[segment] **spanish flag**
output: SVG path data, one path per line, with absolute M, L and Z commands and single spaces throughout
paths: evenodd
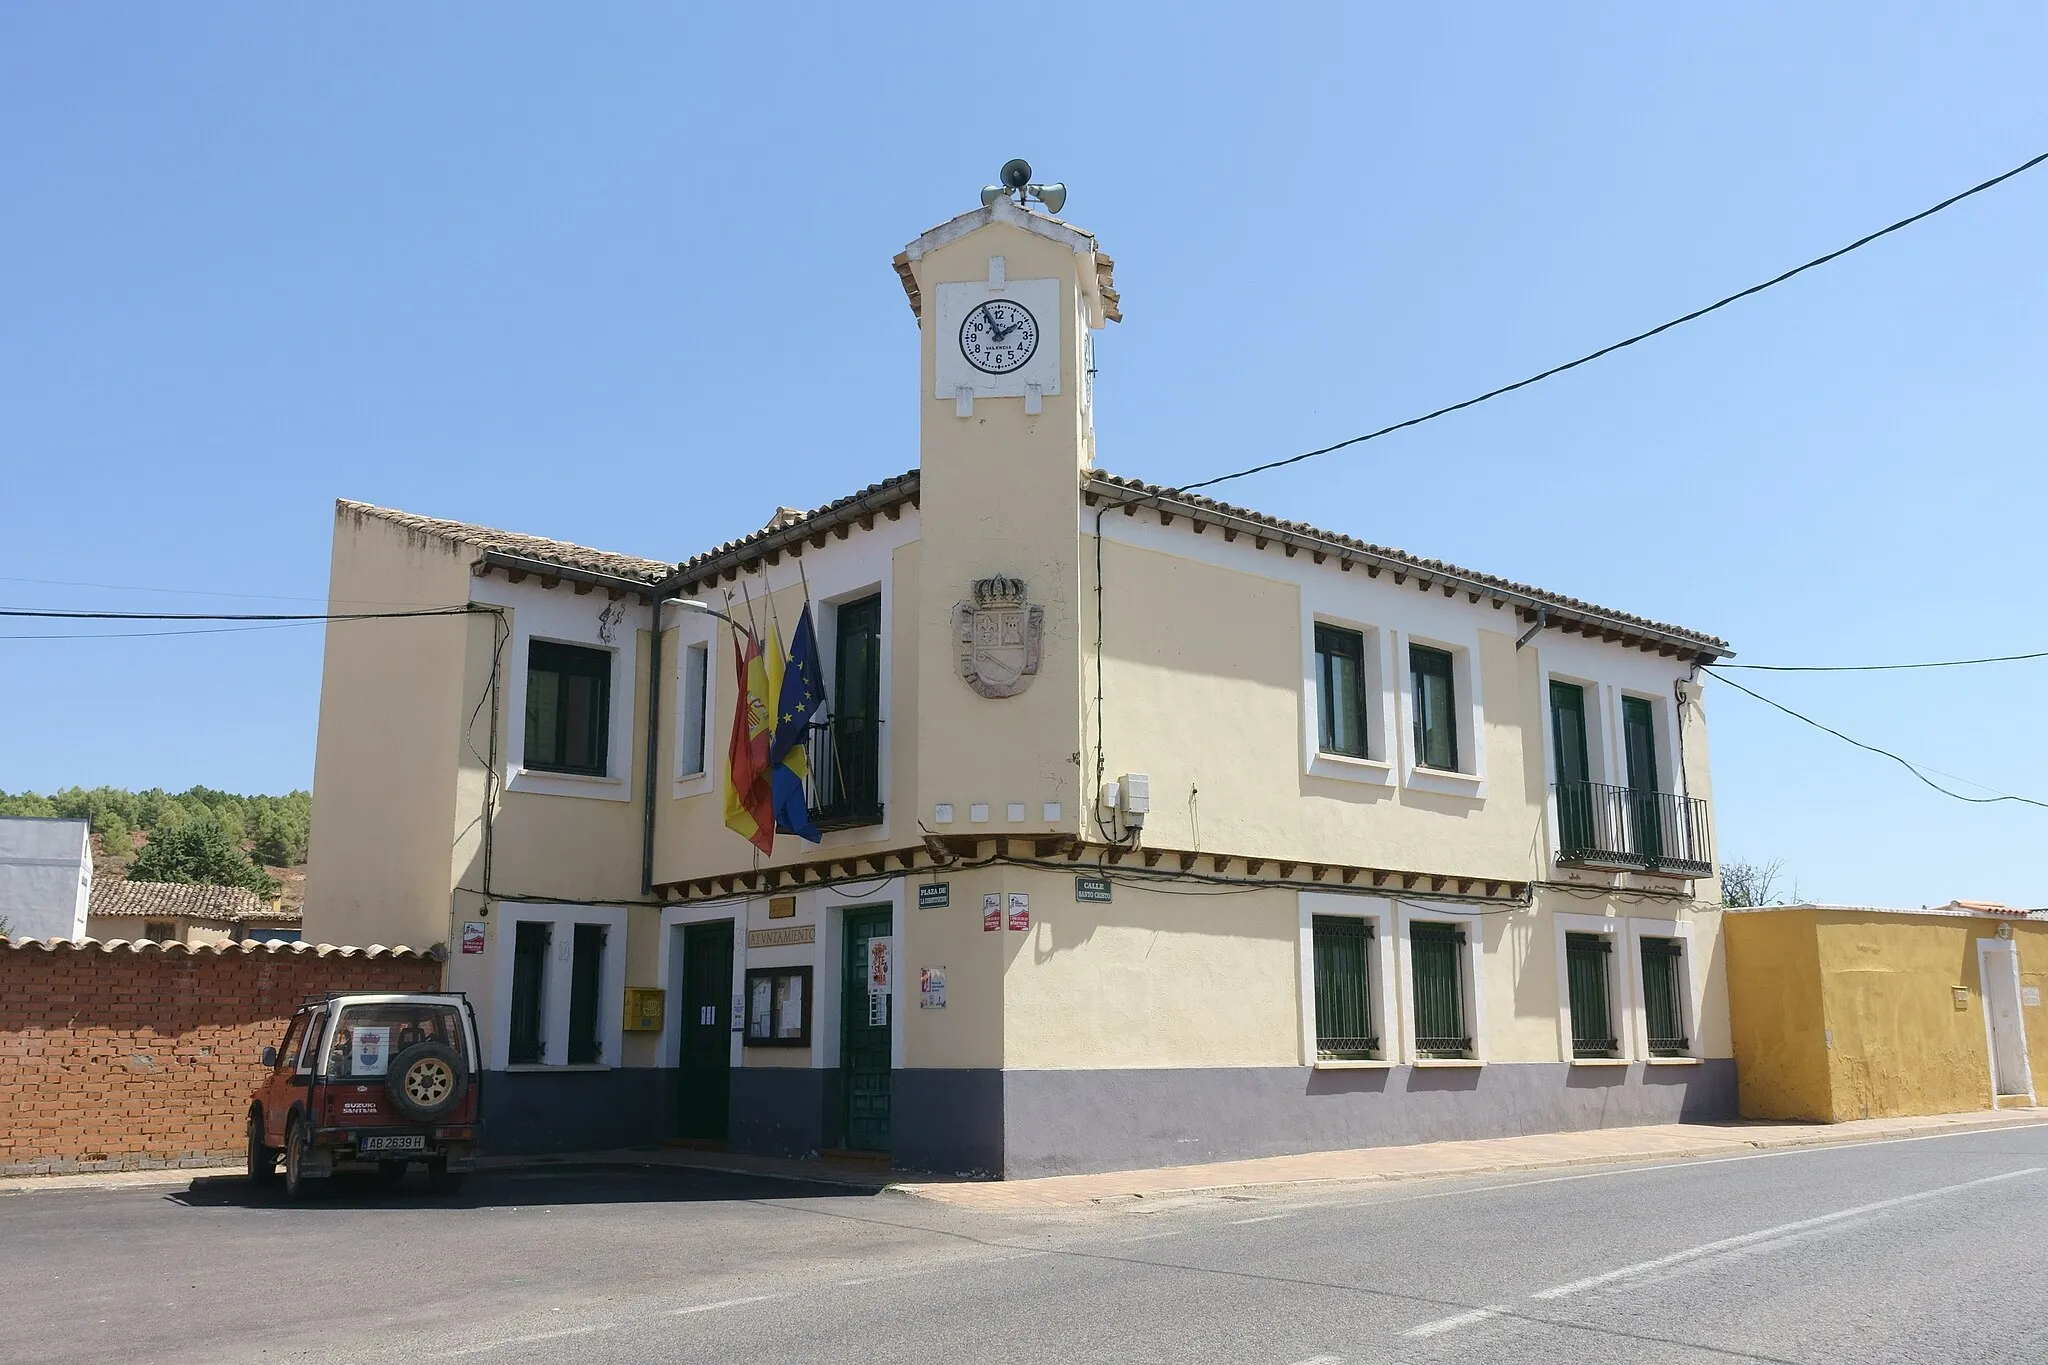
M 726 825 L 747 838 L 764 853 L 771 853 L 775 833 L 768 759 L 773 726 L 773 705 L 769 696 L 767 671 L 758 639 L 736 634 L 734 642 L 737 686 L 724 799 Z

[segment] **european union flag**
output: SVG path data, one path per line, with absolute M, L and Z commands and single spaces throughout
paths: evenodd
M 823 837 L 811 822 L 802 779 L 807 775 L 807 740 L 811 720 L 826 699 L 821 661 L 809 604 L 805 604 L 793 633 L 776 706 L 769 757 L 774 814 L 777 828 L 815 843 Z

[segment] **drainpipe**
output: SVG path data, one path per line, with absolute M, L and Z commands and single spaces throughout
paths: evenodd
M 657 777 L 663 638 L 662 622 L 663 610 L 673 591 L 673 580 L 665 580 L 654 589 L 650 621 L 651 640 L 648 655 L 647 719 L 644 760 L 643 838 L 641 890 L 643 895 L 652 893 L 656 826 Z

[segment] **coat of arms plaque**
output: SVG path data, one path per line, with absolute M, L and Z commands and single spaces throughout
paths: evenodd
M 1043 607 L 1027 603 L 1023 580 L 1001 576 L 977 580 L 973 585 L 974 601 L 957 603 L 954 614 L 955 637 L 960 675 L 977 694 L 990 699 L 1014 696 L 1026 689 L 1039 667 L 1043 616 Z

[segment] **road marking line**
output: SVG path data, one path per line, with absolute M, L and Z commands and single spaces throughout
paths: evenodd
M 1234 1220 L 1230 1220 L 1231 1225 L 1247 1225 L 1261 1223 L 1288 1218 L 1294 1215 L 1290 1212 L 1284 1212 L 1255 1217 Z
M 1294 1365 L 1343 1365 L 1343 1358 L 1335 1355 L 1321 1355 L 1294 1363 Z
M 671 1315 L 687 1315 L 713 1311 L 726 1308 L 767 1301 L 784 1297 L 781 1293 L 734 1298 L 672 1310 Z
M 598 1325 L 587 1325 L 549 1332 L 512 1337 L 437 1353 L 435 1358 L 451 1358 L 475 1354 L 510 1346 L 529 1344 L 590 1334 L 600 1329 Z
M 1934 1198 L 2042 1172 L 2043 1168 L 2030 1168 L 1866 1204 L 1703 1244 L 1660 1257 L 1537 1292 L 1530 1297 L 1537 1300 L 1552 1300 L 1570 1296 L 1663 1268 L 1805 1230 L 1835 1224 L 1856 1217 L 1927 1201 Z
M 1112 1240 L 1111 1245 L 1119 1245 L 1152 1240 L 1179 1235 L 1183 1235 L 1190 1229 L 1175 1229 Z
M 1403 1336 L 1411 1338 L 1425 1338 L 1491 1319 L 1508 1311 L 1507 1306 L 1488 1306 L 1419 1325 L 1404 1331 Z

